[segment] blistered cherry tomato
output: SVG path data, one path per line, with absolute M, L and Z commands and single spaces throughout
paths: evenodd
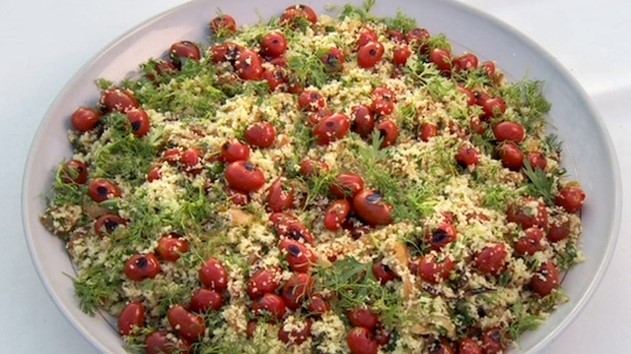
M 491 118 L 496 117 L 504 114 L 506 110 L 506 104 L 503 99 L 499 97 L 489 98 L 482 101 L 482 107 L 486 118 Z
M 495 75 L 496 70 L 496 66 L 494 62 L 492 61 L 485 61 L 480 64 L 480 67 L 483 68 L 487 75 L 487 76 L 492 77 Z
M 211 46 L 210 50 L 212 57 L 212 61 L 216 64 L 225 62 L 229 62 L 233 67 L 235 66 L 238 58 L 240 59 L 241 53 L 246 49 L 240 45 L 236 44 L 232 42 L 226 42 L 220 45 Z
M 534 274 L 530 281 L 530 285 L 533 290 L 542 297 L 544 297 L 548 295 L 558 288 L 559 284 L 559 278 L 560 276 L 558 268 L 551 262 L 547 262 L 542 264 L 538 271 Z
M 547 161 L 545 157 L 542 153 L 538 152 L 529 152 L 527 156 L 528 162 L 529 163 L 531 168 L 534 170 L 538 169 L 545 170 L 547 166 Z
M 382 326 L 384 325 L 379 325 L 374 331 L 374 335 L 373 337 L 375 341 L 378 345 L 382 346 L 386 346 L 390 343 L 391 337 L 391 333 Z
M 464 94 L 467 98 L 467 104 L 468 106 L 472 106 L 476 104 L 477 102 L 477 100 L 473 92 L 469 89 L 462 86 L 457 86 L 458 91 Z
M 271 32 L 263 37 L 261 44 L 261 49 L 260 53 L 265 56 L 275 58 L 283 55 L 287 49 L 287 41 L 282 33 L 276 32 Z
M 245 161 L 249 159 L 250 155 L 250 149 L 247 145 L 242 143 L 235 139 L 227 142 L 222 145 L 221 150 L 222 161 L 229 163 L 237 161 Z
M 430 349 L 429 354 L 456 354 L 452 346 L 448 341 L 447 339 L 441 338 L 440 340 L 433 343 L 433 347 Z
M 72 114 L 71 118 L 71 122 L 73 126 L 77 131 L 82 132 L 86 132 L 94 129 L 99 122 L 101 118 L 101 114 L 93 108 L 80 107 Z
M 279 212 L 291 208 L 294 200 L 294 190 L 287 192 L 283 189 L 283 185 L 280 178 L 273 182 L 269 189 L 267 197 L 267 205 L 272 212 Z
M 392 223 L 392 211 L 393 207 L 385 201 L 383 197 L 379 192 L 373 190 L 365 189 L 355 195 L 353 199 L 353 208 L 357 213 L 361 219 L 373 225 L 386 225 Z
M 456 239 L 457 235 L 456 229 L 452 224 L 448 223 L 444 223 L 439 226 L 435 229 L 428 233 L 427 238 L 428 244 L 432 249 L 437 251 L 441 249 Z
M 180 159 L 180 163 L 181 163 L 185 171 L 190 172 L 196 172 L 202 169 L 202 164 L 201 166 L 202 158 L 202 154 L 198 150 L 194 149 L 187 149 L 181 153 Z
M 377 342 L 373 338 L 373 336 L 369 329 L 362 327 L 355 327 L 348 333 L 346 338 L 347 344 L 352 354 L 377 354 L 379 347 Z
M 475 134 L 482 135 L 487 131 L 488 127 L 488 122 L 484 121 L 478 117 L 471 117 L 470 122 L 470 124 L 471 132 Z
M 273 69 L 265 68 L 264 67 L 263 78 L 267 83 L 271 91 L 275 91 L 280 90 L 278 91 L 286 90 L 288 81 L 286 70 L 283 68 L 276 65 Z
M 112 182 L 108 180 L 104 179 L 95 179 L 91 181 L 88 187 L 88 193 L 94 202 L 99 203 L 109 199 L 121 197 L 121 191 L 119 187 Z
M 178 41 L 180 42 L 173 43 L 170 48 L 169 53 L 171 60 L 177 68 L 181 67 L 183 60 L 190 60 L 197 61 L 201 59 L 201 52 L 198 45 L 190 41 Z
M 478 68 L 478 59 L 476 55 L 472 53 L 467 53 L 456 57 L 453 61 L 453 66 L 455 71 L 458 72 L 465 71 L 469 71 Z
M 364 105 L 358 105 L 353 108 L 352 113 L 353 120 L 352 125 L 352 130 L 357 133 L 363 138 L 366 139 L 373 132 L 375 125 L 375 119 L 372 110 L 368 107 Z
M 335 231 L 339 230 L 344 222 L 346 221 L 351 210 L 351 204 L 345 199 L 339 199 L 332 204 L 327 210 L 324 217 L 324 224 L 325 228 L 331 231 Z
M 315 112 L 322 109 L 326 108 L 326 101 L 323 95 L 319 91 L 315 90 L 305 90 L 299 95 L 298 100 L 298 107 L 300 110 L 307 111 Z
M 225 177 L 229 186 L 243 192 L 253 192 L 258 190 L 264 186 L 265 182 L 265 177 L 262 170 L 248 161 L 237 161 L 229 164 L 225 171 Z
M 149 132 L 151 125 L 149 115 L 143 110 L 139 108 L 136 108 L 125 111 L 132 128 L 132 132 L 133 132 L 135 136 L 140 137 L 145 136 Z
M 322 120 L 332 115 L 332 111 L 331 111 L 327 109 L 321 109 L 317 111 L 309 114 L 307 121 L 307 123 L 310 127 L 314 127 L 318 125 Z
M 420 139 L 425 142 L 428 142 L 430 138 L 434 137 L 438 135 L 438 126 L 434 124 L 430 123 L 422 123 L 420 129 Z
M 547 239 L 551 242 L 555 243 L 565 239 L 570 236 L 570 227 L 571 225 L 569 220 L 563 220 L 565 221 L 555 222 L 551 223 L 547 235 Z
M 174 262 L 178 260 L 182 254 L 188 252 L 189 248 L 189 242 L 183 238 L 179 235 L 174 233 L 170 233 L 161 237 L 159 241 L 157 246 L 156 251 L 159 257 L 167 261 Z
M 320 173 L 329 171 L 329 166 L 325 162 L 321 161 L 316 161 L 309 159 L 302 162 L 300 166 L 300 172 L 304 177 L 309 177 L 320 174 Z
M 273 125 L 268 122 L 262 121 L 264 122 L 258 122 L 249 127 L 246 131 L 244 136 L 246 141 L 251 145 L 261 148 L 269 148 L 274 144 L 276 136 L 276 129 Z
M 360 30 L 359 36 L 357 42 L 357 47 L 358 49 L 362 47 L 370 42 L 377 42 L 379 38 L 376 32 L 373 30 L 369 28 L 365 27 Z
M 126 224 L 125 220 L 119 216 L 114 214 L 106 214 L 99 217 L 98 218 L 95 223 L 94 226 L 95 233 L 100 237 L 104 237 L 105 235 L 109 235 L 113 234 L 118 227 Z
M 458 354 L 483 354 L 483 352 L 482 348 L 478 343 L 478 342 L 470 338 L 463 338 L 463 339 L 459 341 L 458 350 Z
M 256 320 L 253 320 L 249 321 L 246 327 L 246 335 L 248 339 L 250 339 L 254 338 L 256 331 L 256 330 L 258 326 L 258 322 Z
M 373 112 L 382 116 L 389 115 L 394 112 L 395 106 L 396 98 L 394 94 L 390 89 L 383 87 L 379 87 L 374 90 L 371 96 L 373 100 L 371 105 L 371 109 Z
M 462 146 L 459 150 L 455 158 L 458 164 L 464 167 L 473 166 L 477 166 L 480 161 L 480 154 L 478 150 L 474 147 Z
M 199 273 L 199 278 L 204 287 L 214 290 L 220 293 L 224 292 L 228 286 L 228 273 L 223 264 L 214 258 L 210 258 L 204 262 L 200 268 Z
M 280 248 L 286 252 L 287 252 L 287 259 L 290 269 L 295 272 L 303 273 L 308 272 L 317 261 L 317 256 L 308 248 L 303 244 L 297 241 L 288 239 L 283 239 L 280 244 Z
M 450 257 L 445 258 L 442 262 L 439 262 L 434 254 L 430 253 L 419 260 L 418 265 L 418 274 L 421 278 L 423 280 L 429 283 L 437 284 L 449 278 L 455 268 L 455 264 Z
M 62 182 L 68 184 L 77 184 L 81 185 L 86 183 L 88 178 L 88 169 L 85 163 L 81 161 L 77 160 L 70 160 L 61 167 L 60 173 L 60 177 Z
M 253 303 L 252 308 L 254 314 L 259 315 L 268 314 L 272 316 L 277 320 L 281 320 L 284 316 L 286 312 L 286 306 L 283 299 L 279 296 L 271 293 L 267 293 L 262 296 L 259 300 Z
M 405 43 L 406 41 L 406 35 L 402 32 L 398 30 L 394 29 L 388 29 L 387 34 L 388 38 L 392 41 L 398 43 Z
M 183 306 L 178 305 L 168 309 L 167 316 L 170 324 L 183 338 L 192 341 L 196 341 L 201 339 L 204 335 L 206 328 L 203 317 L 192 313 L 185 309 Z
M 373 274 L 382 285 L 384 285 L 390 281 L 393 281 L 399 279 L 399 276 L 387 265 L 381 262 L 378 262 L 373 265 L 372 270 Z
M 525 129 L 521 124 L 509 121 L 505 121 L 498 124 L 493 128 L 493 132 L 496 140 L 500 141 L 511 141 L 517 143 L 519 143 L 524 140 L 525 136 Z
M 331 306 L 329 302 L 319 295 L 314 295 L 309 299 L 309 303 L 307 309 L 310 315 L 315 316 L 321 316 L 327 312 L 331 311 Z
M 278 271 L 273 269 L 261 269 L 252 275 L 249 279 L 247 285 L 247 292 L 251 299 L 255 300 L 261 297 L 265 294 L 270 293 L 275 293 L 280 285 L 280 281 Z
M 297 328 L 295 328 L 288 332 L 282 326 L 279 330 L 278 334 L 278 338 L 284 343 L 295 345 L 299 345 L 305 342 L 312 335 L 311 332 L 312 319 L 307 319 Z
M 135 281 L 141 281 L 148 278 L 153 278 L 159 274 L 161 269 L 160 264 L 158 259 L 155 255 L 151 254 L 136 254 L 128 259 L 125 264 L 125 273 L 128 279 Z
M 521 255 L 532 255 L 537 252 L 543 250 L 543 246 L 541 242 L 544 236 L 544 231 L 537 227 L 532 227 L 525 231 L 526 235 L 517 240 L 514 246 L 515 250 Z
M 274 222 L 274 228 L 278 235 L 287 237 L 292 240 L 313 244 L 314 242 L 314 238 L 310 231 L 304 224 L 294 217 L 285 214 L 281 214 L 283 216 L 277 220 L 279 221 Z M 279 212 L 274 214 L 280 214 Z
M 99 103 L 109 112 L 113 112 L 114 111 L 123 113 L 131 109 L 139 107 L 139 102 L 130 90 L 124 90 L 117 88 L 112 89 L 108 89 L 102 92 Z
M 556 206 L 560 206 L 564 209 L 569 213 L 575 213 L 581 210 L 586 196 L 584 192 L 580 187 L 571 185 L 570 186 L 566 186 L 560 189 L 554 201 Z
M 302 4 L 297 4 L 289 7 L 285 9 L 281 17 L 280 22 L 283 25 L 289 25 L 293 27 L 300 27 L 300 20 L 305 20 L 314 25 L 317 21 L 317 16 L 314 10 L 310 7 Z
M 342 71 L 345 60 L 344 54 L 338 48 L 332 47 L 334 48 L 330 48 L 328 52 L 320 58 L 320 59 L 324 65 L 327 72 L 340 72 Z
M 182 152 L 179 148 L 173 148 L 165 150 L 162 154 L 160 161 L 164 161 L 172 165 L 177 163 L 179 162 L 181 158 Z
M 210 23 L 210 28 L 212 32 L 216 34 L 223 33 L 232 34 L 236 32 L 237 28 L 235 19 L 229 15 L 222 14 L 214 18 Z
M 524 198 L 521 202 L 512 204 L 507 209 L 507 221 L 516 223 L 521 226 L 521 228 L 525 230 L 534 227 L 538 227 L 544 229 L 544 230 L 548 228 L 548 215 L 545 203 L 529 198 Z
M 130 334 L 136 327 L 140 328 L 144 326 L 145 318 L 145 309 L 141 302 L 132 302 L 127 304 L 120 314 L 118 318 L 117 326 L 120 335 L 126 336 Z
M 174 335 L 166 331 L 161 330 L 150 333 L 145 340 L 145 345 L 147 354 L 187 354 L 191 351 L 191 346 L 189 342 L 181 339 L 177 339 Z
M 326 145 L 330 143 L 344 138 L 348 133 L 350 129 L 350 120 L 346 115 L 339 113 L 335 113 L 330 116 L 325 118 L 314 128 L 313 133 L 314 136 L 318 145 Z
M 393 54 L 393 64 L 397 65 L 398 66 L 404 66 L 407 62 L 412 53 L 408 45 L 403 44 L 399 44 L 394 47 Z
M 367 69 L 373 67 L 379 63 L 382 58 L 384 54 L 384 49 L 383 45 L 379 42 L 375 41 L 371 41 L 359 48 L 358 53 L 358 65 L 362 68 Z
M 239 206 L 243 206 L 247 205 L 250 201 L 250 197 L 248 193 L 237 190 L 233 188 L 228 188 L 227 191 L 227 197 L 234 205 Z
M 509 169 L 513 171 L 519 171 L 523 167 L 524 159 L 524 155 L 522 151 L 514 142 L 508 141 L 498 146 L 498 153 L 502 163 L 502 166 Z
M 492 328 L 483 333 L 482 339 L 482 347 L 485 354 L 500 354 L 504 352 L 504 346 L 502 342 L 502 334 L 500 328 Z
M 424 28 L 415 28 L 408 32 L 406 36 L 407 41 L 413 48 L 420 49 L 421 53 L 426 53 L 427 47 L 427 42 L 430 38 L 430 34 L 428 30 Z
M 282 297 L 287 307 L 292 310 L 298 309 L 307 298 L 310 297 L 313 291 L 314 280 L 311 275 L 304 273 L 296 273 L 284 284 L 281 297 Z
M 201 288 L 196 290 L 193 294 L 190 301 L 190 309 L 195 312 L 204 313 L 212 310 L 216 311 L 220 309 L 223 305 L 224 300 L 222 296 L 217 292 L 213 290 Z
M 150 68 L 154 71 L 152 72 L 147 72 L 145 75 L 148 80 L 152 81 L 156 81 L 161 79 L 167 77 L 174 75 L 178 70 L 174 64 L 170 61 L 159 60 L 154 62 Z
M 493 275 L 497 275 L 503 271 L 506 265 L 508 254 L 504 244 L 500 243 L 487 246 L 475 257 L 475 267 L 484 274 Z
M 373 312 L 368 309 L 364 308 L 355 308 L 348 313 L 348 318 L 352 326 L 357 327 L 363 327 L 368 329 L 372 331 L 376 328 L 379 322 L 378 316 Z
M 447 50 L 439 48 L 434 48 L 436 49 L 431 50 L 429 54 L 429 61 L 435 65 L 441 72 L 447 72 L 451 71 L 452 65 L 452 60 L 450 52 Z
M 365 184 L 364 180 L 361 176 L 354 174 L 340 174 L 336 179 L 334 184 L 331 187 L 331 193 L 338 197 L 338 198 L 353 197 L 363 189 Z
M 236 61 L 235 66 L 237 72 L 240 77 L 245 80 L 257 81 L 262 79 L 263 75 L 263 71 L 262 60 L 257 52 L 249 50 L 243 50 L 240 54 Z

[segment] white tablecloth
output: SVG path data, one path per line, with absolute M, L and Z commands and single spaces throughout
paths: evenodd
M 28 0 L 0 2 L 0 149 L 3 165 L 0 169 L 0 297 L 0 353 L 91 353 L 96 351 L 61 314 L 48 296 L 33 268 L 24 238 L 20 212 L 20 194 L 24 165 L 31 141 L 42 116 L 56 95 L 79 67 L 112 40 L 144 19 L 184 2 L 184 0 L 115 0 L 101 1 L 67 0 L 58 1 Z M 631 117 L 631 11 L 631 2 L 624 0 L 468 0 L 469 4 L 493 15 L 510 24 L 543 46 L 573 73 L 591 97 L 608 128 L 618 152 L 625 189 L 631 190 Z M 623 220 L 619 239 L 613 260 L 599 289 L 584 310 L 562 335 L 545 349 L 543 353 L 629 353 L 631 345 L 631 282 L 626 281 L 631 264 L 631 239 L 626 237 L 631 225 L 627 220 Z M 624 198 L 623 216 L 630 214 L 631 201 L 628 193 Z

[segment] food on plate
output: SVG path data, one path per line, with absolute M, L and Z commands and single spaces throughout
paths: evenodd
M 77 271 L 73 284 L 82 310 L 91 315 L 100 310 L 111 314 L 128 351 L 216 353 L 236 352 L 409 353 L 498 353 L 508 350 L 524 331 L 532 330 L 567 299 L 562 290 L 562 274 L 583 258 L 577 243 L 582 229 L 579 214 L 587 197 L 577 181 L 570 181 L 561 165 L 561 144 L 545 128 L 549 106 L 537 81 L 508 82 L 492 60 L 483 61 L 473 52 L 457 53 L 444 35 L 429 32 L 401 13 L 392 19 L 371 16 L 369 1 L 363 9 L 345 5 L 337 18 L 317 13 L 307 5 L 292 5 L 267 23 L 241 27 L 227 13 L 209 20 L 210 45 L 187 41 L 165 44 L 165 56 L 142 63 L 140 71 L 118 84 L 99 79 L 101 94 L 95 107 L 79 107 L 68 115 L 73 156 L 59 164 L 42 223 L 63 240 Z

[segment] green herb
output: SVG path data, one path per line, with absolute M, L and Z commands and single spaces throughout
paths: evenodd
M 538 81 L 525 79 L 521 81 L 500 90 L 501 95 L 506 101 L 507 105 L 514 108 L 519 117 L 520 122 L 528 132 L 539 132 L 544 130 L 546 125 L 545 114 L 549 112 L 551 105 L 544 97 L 542 91 L 543 81 Z
M 116 300 L 118 296 L 115 289 L 120 289 L 121 279 L 113 279 L 108 275 L 113 274 L 111 269 L 107 269 L 102 266 L 94 265 L 89 268 L 84 269 L 80 272 L 78 277 L 73 279 L 75 294 L 79 300 L 79 305 L 82 311 L 90 315 L 94 315 L 97 309 L 107 307 L 108 304 Z
M 568 270 L 576 264 L 578 263 L 578 254 L 575 243 L 568 242 L 565 247 L 562 251 L 556 251 L 556 255 L 558 260 L 558 264 L 561 269 L 565 271 Z
M 523 171 L 530 181 L 530 182 L 527 186 L 527 192 L 534 197 L 541 197 L 547 205 L 554 205 L 555 191 L 556 179 L 552 176 L 548 176 L 545 171 L 539 168 L 533 170 L 528 161 L 525 161 Z
M 559 140 L 557 135 L 553 134 L 550 134 L 545 137 L 543 142 L 544 144 L 544 148 L 545 152 L 551 155 L 560 155 L 562 151 L 562 144 Z
M 528 304 L 525 304 L 521 302 L 517 302 L 511 306 L 511 311 L 515 319 L 511 325 L 509 326 L 508 333 L 511 339 L 515 340 L 522 334 L 527 331 L 535 330 L 544 320 L 543 316 L 533 314 L 529 308 Z
M 287 69 L 295 75 L 294 80 L 305 88 L 311 85 L 320 88 L 330 80 L 330 74 L 328 73 L 325 65 L 320 58 L 322 56 L 317 53 L 301 53 L 289 57 L 287 61 Z
M 365 0 L 362 7 L 358 7 L 348 4 L 344 6 L 342 11 L 338 17 L 342 20 L 346 18 L 352 18 L 359 19 L 365 22 L 374 19 L 374 17 L 370 13 L 376 2 L 376 0 Z
M 417 24 L 415 19 L 405 15 L 401 10 L 397 10 L 397 15 L 393 18 L 385 18 L 380 20 L 388 26 L 388 29 L 394 30 L 406 33 L 416 28 Z

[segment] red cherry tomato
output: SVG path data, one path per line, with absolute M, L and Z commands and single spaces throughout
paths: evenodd
M 216 17 L 210 22 L 210 28 L 213 33 L 218 34 L 223 32 L 224 33 L 232 34 L 236 32 L 237 28 L 235 19 L 232 16 L 223 14 Z
M 480 153 L 476 148 L 472 147 L 462 146 L 459 150 L 455 158 L 458 164 L 464 167 L 473 166 L 477 166 L 480 161 Z
M 288 309 L 294 310 L 298 309 L 306 299 L 310 297 L 313 291 L 314 280 L 311 275 L 304 273 L 296 273 L 284 284 L 281 295 Z
M 430 349 L 430 353 L 433 354 L 456 354 L 451 344 L 446 339 L 442 338 L 440 340 L 433 343 L 433 347 Z
M 486 131 L 488 128 L 488 123 L 482 120 L 478 117 L 471 117 L 470 122 L 470 124 L 471 132 L 479 135 L 483 135 Z
M 373 265 L 372 270 L 373 274 L 382 285 L 384 285 L 388 282 L 398 280 L 399 276 L 387 265 L 381 262 L 378 262 Z
M 323 95 L 319 91 L 315 90 L 305 90 L 299 95 L 298 100 L 298 107 L 300 110 L 307 111 L 315 112 L 322 109 L 326 108 L 326 101 Z
M 287 41 L 282 33 L 278 32 L 272 32 L 263 37 L 261 44 L 261 54 L 265 56 L 274 58 L 279 57 L 283 55 L 287 49 Z
M 327 145 L 332 142 L 342 139 L 347 135 L 350 129 L 350 120 L 346 115 L 339 113 L 334 114 L 325 118 L 314 128 L 313 133 L 314 136 L 318 145 Z
M 487 246 L 475 257 L 475 266 L 481 273 L 491 275 L 499 275 L 505 268 L 508 255 L 504 244 L 499 243 Z
M 484 354 L 482 348 L 478 343 L 478 342 L 470 338 L 464 338 L 459 342 L 458 349 L 458 354 Z
M 202 170 L 202 154 L 198 150 L 194 149 L 187 149 L 181 153 L 180 162 L 184 170 L 188 172 L 194 173 Z
M 303 244 L 297 241 L 289 239 L 283 239 L 280 244 L 280 248 L 287 253 L 287 259 L 290 269 L 295 272 L 302 273 L 308 272 L 317 261 L 317 256 L 308 248 Z
M 151 170 L 148 172 L 147 177 L 147 181 L 151 183 L 152 182 L 161 179 L 162 175 L 160 171 L 161 167 L 161 165 L 155 165 L 157 166 L 153 166 Z
M 445 258 L 442 262 L 437 261 L 435 254 L 429 253 L 418 261 L 418 275 L 426 282 L 434 284 L 437 284 L 449 278 L 455 268 L 455 264 L 450 257 Z
M 348 313 L 348 318 L 352 326 L 357 327 L 363 327 L 371 331 L 373 331 L 377 326 L 379 322 L 379 317 L 374 313 L 368 309 L 364 308 L 355 308 Z
M 487 75 L 487 76 L 492 77 L 495 75 L 496 70 L 496 66 L 494 62 L 492 61 L 485 61 L 480 64 L 480 67 L 483 68 Z
M 209 258 L 204 262 L 200 268 L 199 273 L 199 278 L 204 287 L 214 290 L 220 293 L 224 292 L 228 287 L 228 273 L 223 264 L 214 258 Z
M 289 25 L 295 28 L 300 26 L 301 20 L 305 20 L 314 25 L 317 21 L 317 16 L 314 10 L 310 7 L 302 4 L 297 4 L 289 7 L 285 9 L 281 17 L 280 22 L 283 25 Z
M 282 183 L 280 178 L 271 184 L 267 197 L 267 205 L 271 211 L 276 212 L 280 212 L 287 209 L 291 208 L 294 200 L 294 191 L 292 190 L 288 192 L 284 191 Z
M 245 193 L 238 190 L 232 188 L 228 188 L 227 191 L 227 197 L 233 204 L 234 205 L 239 206 L 243 206 L 247 205 L 250 201 L 249 193 Z
M 430 138 L 434 137 L 438 135 L 438 126 L 434 124 L 428 123 L 422 123 L 420 129 L 420 137 L 422 141 L 427 142 L 431 139 Z
M 247 192 L 253 192 L 258 190 L 263 187 L 266 181 L 262 170 L 248 161 L 237 161 L 229 164 L 225 171 L 225 177 L 229 186 L 240 191 Z
M 467 98 L 467 104 L 468 106 L 472 106 L 476 104 L 477 102 L 477 100 L 473 92 L 469 89 L 462 86 L 457 86 L 458 91 L 464 94 Z
M 504 114 L 506 110 L 506 104 L 503 99 L 499 97 L 483 99 L 481 104 L 486 118 L 491 118 L 499 116 Z
M 371 109 L 364 105 L 358 105 L 353 108 L 351 117 L 353 118 L 352 126 L 352 130 L 360 135 L 364 139 L 368 138 L 373 131 L 375 126 L 375 118 Z
M 511 141 L 517 143 L 519 143 L 524 140 L 525 136 L 525 129 L 521 124 L 509 121 L 505 121 L 498 124 L 493 128 L 493 132 L 495 137 L 498 141 Z
M 247 129 L 244 136 L 246 141 L 251 145 L 261 148 L 269 148 L 274 144 L 276 136 L 276 129 L 273 125 L 268 122 L 263 121 L 254 124 Z
M 166 331 L 161 330 L 150 333 L 145 340 L 145 345 L 147 354 L 187 354 L 191 351 L 191 346 L 189 342 L 185 340 L 179 340 L 172 334 Z
M 378 326 L 374 331 L 374 339 L 377 343 L 378 345 L 383 346 L 387 346 L 390 342 L 391 338 L 391 334 L 382 326 Z
M 257 52 L 249 50 L 243 50 L 240 54 L 236 61 L 235 66 L 236 70 L 238 74 L 243 80 L 254 81 L 258 81 L 262 79 L 263 75 L 263 71 L 262 60 Z
M 580 187 L 576 186 L 565 186 L 559 190 L 558 194 L 555 198 L 555 204 L 562 207 L 564 209 L 569 213 L 575 213 L 581 210 L 586 196 L 584 192 Z
M 332 115 L 331 111 L 327 109 L 322 109 L 312 113 L 308 115 L 307 123 L 310 127 L 314 127 L 318 125 L 322 120 Z
M 545 230 L 548 228 L 548 215 L 546 205 L 542 202 L 529 198 L 524 198 L 520 203 L 510 204 L 507 210 L 507 221 L 516 223 L 521 226 L 521 228 L 525 230 L 535 226 Z
M 146 78 L 151 81 L 158 81 L 164 78 L 167 78 L 175 74 L 178 70 L 174 64 L 169 61 L 158 60 L 153 62 L 151 68 L 154 72 L 147 72 L 145 75 Z
M 498 153 L 502 163 L 502 166 L 510 170 L 515 171 L 519 171 L 523 167 L 524 159 L 524 155 L 522 151 L 515 143 L 509 141 L 499 145 L 498 149 Z
M 272 316 L 277 320 L 281 320 L 284 316 L 286 312 L 286 306 L 283 299 L 279 296 L 275 294 L 268 293 L 265 294 L 257 301 L 252 305 L 252 309 L 255 315 L 268 314 Z
M 249 321 L 246 327 L 246 335 L 248 339 L 250 339 L 254 338 L 256 330 L 258 326 L 258 322 L 256 320 L 252 320 L 250 321 Z
M 394 42 L 397 43 L 405 43 L 406 41 L 406 36 L 403 32 L 393 29 L 388 29 L 387 34 L 389 39 Z
M 551 242 L 555 243 L 565 239 L 570 236 L 570 223 L 569 219 L 564 221 L 556 222 L 551 223 L 547 235 L 547 239 Z
M 327 312 L 331 311 L 331 306 L 329 302 L 319 295 L 313 295 L 309 300 L 309 304 L 307 309 L 308 313 L 312 316 L 321 316 Z
M 370 224 L 375 225 L 386 225 L 392 223 L 392 211 L 393 207 L 385 201 L 382 195 L 376 191 L 368 189 L 364 189 L 355 195 L 353 199 L 353 208 L 360 218 Z
M 168 309 L 167 316 L 170 324 L 182 337 L 190 341 L 196 341 L 203 338 L 206 328 L 203 317 L 192 313 L 185 309 L 183 306 L 178 305 Z
M 180 149 L 176 148 L 172 148 L 164 151 L 162 154 L 160 161 L 163 161 L 168 163 L 172 165 L 177 163 L 179 162 L 181 158 L 182 152 Z
M 145 318 L 145 309 L 141 302 L 132 302 L 127 304 L 120 314 L 118 318 L 117 326 L 119 333 L 123 336 L 130 335 L 135 327 L 141 328 L 144 326 Z
M 130 90 L 124 90 L 117 88 L 112 89 L 108 89 L 102 92 L 99 103 L 109 112 L 121 112 L 123 113 L 131 109 L 139 107 L 139 102 Z
M 275 66 L 273 69 L 265 68 L 264 67 L 263 78 L 267 83 L 271 91 L 282 91 L 287 89 L 288 77 L 285 69 L 279 66 Z
M 284 343 L 295 345 L 299 345 L 305 342 L 312 335 L 311 332 L 312 319 L 306 319 L 299 328 L 295 328 L 288 332 L 282 326 L 279 330 L 278 334 L 278 338 Z
M 339 230 L 344 222 L 346 221 L 351 210 L 351 204 L 345 199 L 339 199 L 332 204 L 327 210 L 324 217 L 324 224 L 325 228 L 331 231 L 335 231 Z
M 536 274 L 534 274 L 530 281 L 530 285 L 534 291 L 542 297 L 544 297 L 548 295 L 558 288 L 559 284 L 559 280 L 560 276 L 558 268 L 551 262 L 547 262 L 542 264 Z
M 222 296 L 217 292 L 213 290 L 201 288 L 196 290 L 193 294 L 190 301 L 190 309 L 195 312 L 201 313 L 205 313 L 211 310 L 218 311 L 223 305 L 224 300 Z
M 340 72 L 343 70 L 343 66 L 345 62 L 345 58 L 343 53 L 338 48 L 332 47 L 334 48 L 330 48 L 328 52 L 320 58 L 320 59 L 324 65 L 327 72 Z
M 72 124 L 75 129 L 80 132 L 86 132 L 91 130 L 95 128 L 100 121 L 101 115 L 99 112 L 92 108 L 80 107 L 72 114 L 71 119 Z
M 394 47 L 393 52 L 393 64 L 394 64 L 398 66 L 404 66 L 407 62 L 412 53 L 408 45 L 403 44 L 399 44 Z
M 223 144 L 221 148 L 221 156 L 223 161 L 227 163 L 238 161 L 245 161 L 249 159 L 250 155 L 250 149 L 247 145 L 242 143 L 235 139 L 233 139 Z
M 144 136 L 149 132 L 151 125 L 149 115 L 143 110 L 138 108 L 134 108 L 126 111 L 125 113 L 127 116 L 131 125 L 133 133 L 136 137 L 140 137 Z
M 427 237 L 428 245 L 434 250 L 439 251 L 447 245 L 452 242 L 457 238 L 457 232 L 455 228 L 452 224 L 448 223 L 444 223 L 439 226 L 435 229 L 428 233 Z
M 514 247 L 517 252 L 521 255 L 532 255 L 537 252 L 543 250 L 543 246 L 541 242 L 544 236 L 544 231 L 537 227 L 532 227 L 525 231 L 526 235 L 521 238 L 515 243 Z
M 239 45 L 232 42 L 225 42 L 220 45 L 211 46 L 210 50 L 212 57 L 212 61 L 216 64 L 228 62 L 234 67 L 238 58 L 240 57 L 245 48 Z
M 158 259 L 155 255 L 151 254 L 136 254 L 128 259 L 125 264 L 125 273 L 128 279 L 135 281 L 141 281 L 148 278 L 153 278 L 159 274 L 161 269 L 160 264 Z
M 483 333 L 482 339 L 482 347 L 485 354 L 500 354 L 504 352 L 504 346 L 502 342 L 502 334 L 499 328 L 492 328 Z
M 70 160 L 61 167 L 60 173 L 60 177 L 62 182 L 68 184 L 74 184 L 81 185 L 86 183 L 88 179 L 88 169 L 85 163 L 81 161 L 77 160 Z
M 373 112 L 382 115 L 387 115 L 391 114 L 394 110 L 394 105 L 397 100 L 396 95 L 389 88 L 385 87 L 376 87 L 371 94 L 372 99 L 373 99 L 371 108 Z
M 308 159 L 302 162 L 300 166 L 300 172 L 304 177 L 309 177 L 320 174 L 320 173 L 329 171 L 330 169 L 326 163 L 322 161 L 316 161 Z
M 377 342 L 373 338 L 373 336 L 369 329 L 362 327 L 355 327 L 348 333 L 346 338 L 347 344 L 352 354 L 377 354 L 379 347 Z
M 126 221 L 118 215 L 110 214 L 106 214 L 99 217 L 96 221 L 94 225 L 94 229 L 97 236 L 102 237 L 113 234 L 116 229 L 120 226 L 126 224 Z
M 358 65 L 362 68 L 366 69 L 371 68 L 378 64 L 381 60 L 384 54 L 384 48 L 382 44 L 376 41 L 372 41 L 367 43 L 358 49 Z
M 99 203 L 109 199 L 121 197 L 121 191 L 119 187 L 112 182 L 108 180 L 102 179 L 95 179 L 88 185 L 88 193 L 94 202 Z
M 201 52 L 198 45 L 190 41 L 178 41 L 180 42 L 173 43 L 170 48 L 169 53 L 171 60 L 177 68 L 180 68 L 184 60 L 188 60 L 199 61 L 201 58 Z
M 418 49 L 423 53 L 427 53 L 427 43 L 430 38 L 430 34 L 428 30 L 424 28 L 415 28 L 407 33 L 406 38 L 407 41 L 413 48 Z
M 174 262 L 178 260 L 182 254 L 186 253 L 189 249 L 189 245 L 188 241 L 175 233 L 170 233 L 172 234 L 165 235 L 160 238 L 156 251 L 159 257 L 167 261 Z
M 538 152 L 529 152 L 527 156 L 528 161 L 532 169 L 534 170 L 538 169 L 545 170 L 547 166 L 547 161 L 545 157 L 542 153 Z
M 280 281 L 278 271 L 273 269 L 261 269 L 252 275 L 249 280 L 247 284 L 247 292 L 251 299 L 255 300 L 261 297 L 265 294 L 270 293 L 275 293 L 280 285 Z
M 341 174 L 336 178 L 335 183 L 331 187 L 331 193 L 338 197 L 342 199 L 348 197 L 353 197 L 363 189 L 365 184 L 363 178 L 358 175 L 354 174 Z
M 375 31 L 369 28 L 365 27 L 360 30 L 359 36 L 357 42 L 357 47 L 358 49 L 362 47 L 370 42 L 378 42 L 379 37 Z
M 478 59 L 476 55 L 472 53 L 467 53 L 457 57 L 453 61 L 453 66 L 455 71 L 457 72 L 475 70 L 478 66 Z
M 435 65 L 441 72 L 447 72 L 451 71 L 452 67 L 452 60 L 450 52 L 447 50 L 439 48 L 434 48 L 436 49 L 431 50 L 429 54 L 429 61 Z

